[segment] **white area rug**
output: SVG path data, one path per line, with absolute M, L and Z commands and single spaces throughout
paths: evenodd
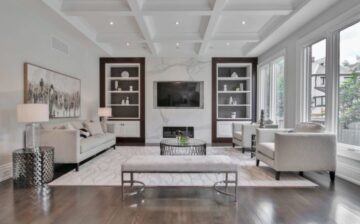
M 160 151 L 159 147 L 152 146 L 140 147 L 128 147 L 123 146 L 115 148 L 117 150 L 110 150 L 87 162 L 81 166 L 79 172 L 72 171 L 58 178 L 48 185 L 52 186 L 121 186 L 121 164 L 132 156 L 137 155 L 159 155 Z M 234 162 L 238 164 L 238 170 L 239 186 L 274 187 L 314 187 L 318 185 L 298 175 L 298 173 L 282 173 L 280 181 L 274 180 L 274 170 L 268 167 L 264 164 L 260 162 L 260 167 L 255 167 L 255 159 L 251 159 L 249 153 L 242 154 L 241 152 L 233 148 L 215 147 L 207 147 L 207 154 L 216 155 L 227 155 L 231 157 Z M 217 181 L 224 180 L 224 175 L 220 174 L 136 174 L 133 179 L 142 181 L 148 186 L 212 186 Z

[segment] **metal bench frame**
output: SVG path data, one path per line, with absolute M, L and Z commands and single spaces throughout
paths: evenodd
M 225 180 L 216 182 L 214 183 L 213 188 L 214 190 L 223 195 L 233 198 L 233 201 L 236 202 L 237 200 L 238 175 L 238 171 L 142 171 L 136 170 L 138 171 L 122 171 L 121 175 L 122 185 L 122 199 L 124 200 L 126 194 L 128 196 L 137 195 L 141 193 L 145 190 L 145 185 L 144 183 L 140 181 L 134 180 L 134 174 L 147 173 L 165 173 L 170 174 L 168 173 L 183 174 L 195 174 L 204 173 L 221 174 L 225 174 Z M 128 184 L 132 188 L 133 188 L 135 183 L 136 184 L 140 184 L 140 188 L 137 190 L 130 192 L 125 192 L 125 185 Z M 228 187 L 229 184 L 234 184 L 235 189 L 233 194 L 226 191 Z M 228 174 L 232 174 L 236 175 L 234 180 L 229 180 L 228 176 L 230 175 Z M 125 178 L 125 174 L 130 174 L 130 180 L 126 180 Z M 220 184 L 224 184 L 225 186 L 225 191 L 220 189 Z

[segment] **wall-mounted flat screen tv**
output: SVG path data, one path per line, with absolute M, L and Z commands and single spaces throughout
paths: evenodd
M 187 81 L 163 81 L 159 82 L 155 82 L 155 91 L 156 107 L 161 108 L 203 108 L 203 82 Z

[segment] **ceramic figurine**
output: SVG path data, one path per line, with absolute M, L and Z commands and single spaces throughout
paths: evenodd
M 126 97 L 126 103 L 125 101 L 126 105 L 129 105 L 129 97 Z
M 228 85 L 224 84 L 223 89 L 223 91 L 227 91 L 227 86 Z

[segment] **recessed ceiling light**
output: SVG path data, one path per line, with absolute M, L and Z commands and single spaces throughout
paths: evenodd
M 242 21 L 242 25 L 245 25 L 246 23 L 246 21 Z
M 230 43 L 228 42 L 225 44 L 228 46 L 230 46 Z
M 179 25 L 180 23 L 181 22 L 177 21 L 176 20 L 175 25 Z
M 130 45 L 130 43 L 128 42 L 126 42 L 126 46 L 129 47 Z
M 111 21 L 109 23 L 111 26 L 115 24 L 113 23 L 115 22 Z
M 179 47 L 180 45 L 179 41 L 178 43 L 177 41 L 176 46 Z

